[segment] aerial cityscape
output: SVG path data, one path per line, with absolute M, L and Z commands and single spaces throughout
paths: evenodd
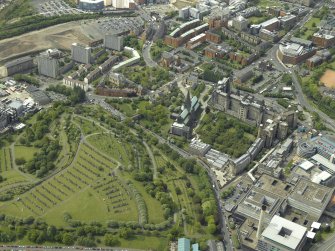
M 335 251 L 335 0 L 0 0 L 0 250 L 33 250 L 199 251 Z

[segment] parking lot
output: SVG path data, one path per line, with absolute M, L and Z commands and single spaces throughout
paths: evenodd
M 151 5 L 143 6 L 143 11 L 144 9 L 147 13 L 151 13 L 152 12 L 157 14 L 162 18 L 168 13 L 172 11 L 179 10 L 176 7 L 171 4 L 170 3 L 169 5 L 167 0 L 167 4 L 155 4 Z
M 94 21 L 92 24 L 96 26 L 97 29 L 103 33 L 115 33 L 113 34 L 129 31 L 135 32 L 133 33 L 138 34 L 143 31 L 142 30 L 144 25 L 144 21 L 139 17 L 120 17 L 116 18 L 115 17 L 111 18 L 107 18 L 99 19 L 98 21 Z
M 73 8 L 68 4 L 65 2 L 61 0 L 56 0 L 52 1 L 47 1 L 38 5 L 38 10 L 39 14 L 46 16 L 50 16 L 72 14 L 76 14 L 85 13 L 85 12 L 79 9 Z

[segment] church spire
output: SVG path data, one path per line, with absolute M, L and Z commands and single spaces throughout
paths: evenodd
M 189 112 L 191 108 L 191 102 L 190 93 L 188 89 L 185 102 L 185 107 Z

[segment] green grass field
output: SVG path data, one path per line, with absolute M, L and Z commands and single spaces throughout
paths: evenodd
M 13 165 L 10 153 L 10 149 L 8 147 L 4 147 L 0 149 L 0 166 L 1 172 L 3 172 L 11 170 L 13 167 Z
M 33 147 L 19 146 L 15 146 L 15 158 L 22 158 L 28 161 L 32 159 L 35 153 L 39 151 L 37 148 Z
M 81 128 L 83 133 L 86 135 L 93 133 L 98 133 L 103 132 L 103 130 L 100 126 L 95 123 L 97 122 L 93 122 L 83 118 L 75 116 L 73 120 L 74 120 L 74 122 L 78 124 Z
M 99 135 L 94 135 L 87 138 L 88 142 L 93 146 L 99 149 L 104 153 L 110 156 L 127 167 L 130 163 L 129 157 L 132 153 L 132 150 L 130 145 L 123 142 L 124 141 L 120 138 L 116 138 L 114 135 L 110 134 L 97 134 Z

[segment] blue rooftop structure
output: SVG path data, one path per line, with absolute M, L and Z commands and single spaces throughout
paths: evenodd
M 190 251 L 190 240 L 186 238 L 179 238 L 178 241 L 178 251 Z
M 200 244 L 196 243 L 192 245 L 192 251 L 199 251 L 199 245 Z

